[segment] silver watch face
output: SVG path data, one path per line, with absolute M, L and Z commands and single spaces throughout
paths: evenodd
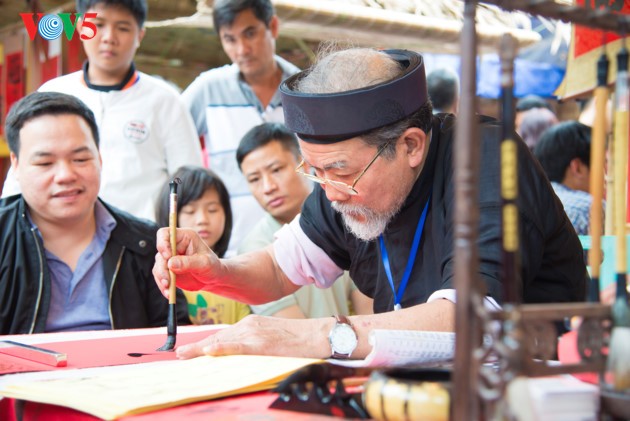
M 337 324 L 332 330 L 329 337 L 331 346 L 333 353 L 345 355 L 350 355 L 355 350 L 358 341 L 355 333 L 351 326 L 344 324 Z

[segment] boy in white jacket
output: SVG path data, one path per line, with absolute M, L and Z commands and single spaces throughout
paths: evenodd
M 39 91 L 54 91 L 74 95 L 86 103 L 95 114 L 101 140 L 100 150 L 103 161 L 102 182 L 99 194 L 105 201 L 136 216 L 154 220 L 154 203 L 160 188 L 179 167 L 185 165 L 203 165 L 200 144 L 190 114 L 181 101 L 177 92 L 163 81 L 136 70 L 133 59 L 145 32 L 144 26 L 147 10 L 146 0 L 77 0 L 77 12 L 83 14 L 90 12 L 96 13 L 96 18 L 88 19 L 98 28 L 93 38 L 82 41 L 88 59 L 84 64 L 82 70 L 51 80 L 40 87 Z M 19 192 L 11 173 L 4 184 L 3 197 Z M 77 29 L 91 36 L 94 31 L 80 22 Z

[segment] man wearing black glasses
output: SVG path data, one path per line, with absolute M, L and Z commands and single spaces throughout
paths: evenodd
M 177 230 L 178 256 L 171 258 L 168 230 L 159 231 L 154 277 L 163 294 L 168 296 L 167 265 L 177 274 L 178 288 L 209 290 L 244 302 L 259 303 L 279 298 L 308 283 L 326 287 L 347 269 L 361 291 L 374 299 L 375 315 L 302 320 L 283 320 L 252 316 L 198 343 L 178 348 L 178 356 L 186 358 L 204 354 L 260 354 L 314 357 L 361 358 L 369 353 L 368 332 L 376 328 L 450 331 L 454 329 L 453 250 L 454 189 L 453 180 L 453 117 L 434 117 L 428 97 L 422 56 L 403 50 L 350 49 L 324 56 L 313 68 L 286 79 L 281 88 L 286 125 L 298 135 L 303 161 L 295 170 L 318 184 L 303 206 L 301 215 L 280 231 L 274 244 L 265 250 L 222 261 L 206 249 L 192 231 Z M 523 284 L 515 286 L 525 302 L 560 302 L 584 300 L 586 276 L 580 243 L 545 177 L 521 141 L 519 145 L 519 199 Z M 481 126 L 483 140 L 480 184 L 479 277 L 487 286 L 486 306 L 496 308 L 502 303 L 499 168 L 500 129 L 495 121 L 484 119 Z

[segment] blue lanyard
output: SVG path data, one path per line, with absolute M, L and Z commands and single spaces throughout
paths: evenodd
M 400 303 L 406 289 L 415 261 L 425 222 L 430 200 L 430 196 L 429 196 L 417 225 L 410 253 L 402 280 L 397 292 L 395 288 L 392 275 L 387 251 L 385 245 L 383 235 L 379 235 L 380 248 L 385 271 L 394 296 L 394 310 L 399 310 L 402 308 Z

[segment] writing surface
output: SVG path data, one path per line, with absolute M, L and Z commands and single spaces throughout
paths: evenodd
M 133 365 L 113 371 L 108 367 L 69 371 L 61 378 L 20 382 L 18 375 L 12 383 L 5 382 L 0 388 L 0 395 L 13 398 L 65 406 L 108 420 L 127 415 L 139 414 L 159 409 L 211 399 L 273 388 L 283 379 L 301 367 L 321 361 L 313 359 L 260 356 L 234 356 L 214 357 L 204 356 L 189 360 L 167 361 Z

